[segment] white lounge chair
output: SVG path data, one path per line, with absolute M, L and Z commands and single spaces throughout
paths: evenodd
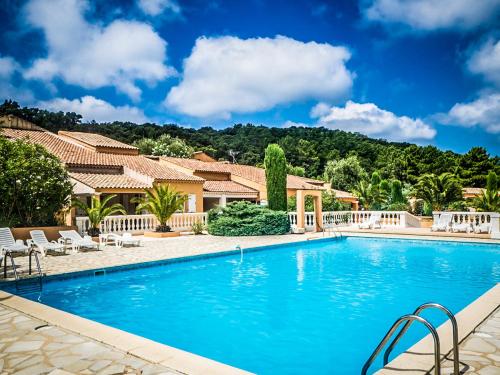
M 485 233 L 491 233 L 492 227 L 491 223 L 481 223 L 481 224 L 474 226 L 474 231 L 476 234 Z
M 375 229 L 376 227 L 381 228 L 381 213 L 374 213 L 365 221 L 359 224 L 359 228 L 362 229 Z
M 60 251 L 65 253 L 65 248 L 64 243 L 62 237 L 59 242 L 57 241 L 50 241 L 46 238 L 45 233 L 41 230 L 31 230 L 30 233 L 31 238 L 31 242 L 45 257 L 48 250 Z
M 451 227 L 451 231 L 454 233 L 459 232 L 463 232 L 470 233 L 472 229 L 470 223 L 453 223 Z
M 69 230 L 65 231 L 59 231 L 60 235 L 64 240 L 66 244 L 71 244 L 73 251 L 78 251 L 82 248 L 94 248 L 99 249 L 99 243 L 93 241 L 90 236 L 86 236 L 82 237 L 79 233 L 74 230 Z
M 447 231 L 450 229 L 452 220 L 453 219 L 453 215 L 448 213 L 443 213 L 445 214 L 441 214 L 436 224 L 432 225 L 431 230 L 432 231 Z
M 15 240 L 11 231 L 7 226 L 6 228 L 0 228 L 0 253 L 3 254 L 7 251 L 14 252 L 22 252 L 27 253 L 29 249 L 28 246 L 25 245 L 23 240 Z
M 115 245 L 117 248 L 122 247 L 125 245 L 140 246 L 140 239 L 133 237 L 131 233 L 126 232 L 121 235 L 114 233 L 100 234 L 100 244 L 107 245 Z

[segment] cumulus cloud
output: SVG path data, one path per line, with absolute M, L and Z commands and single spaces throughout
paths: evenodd
M 496 134 L 500 133 L 500 93 L 484 93 L 475 100 L 465 103 L 458 103 L 453 106 L 448 113 L 436 115 L 436 120 L 444 124 L 466 127 L 470 128 L 475 127 L 480 127 L 489 133 Z
M 11 57 L 4 57 L 0 56 L 0 78 L 9 78 L 20 68 L 18 63 Z
M 366 103 L 362 104 L 348 101 L 344 107 L 331 107 L 327 113 L 323 110 L 321 115 L 318 120 L 317 125 L 332 129 L 338 129 L 353 132 L 358 132 L 376 138 L 383 138 L 392 141 L 404 141 L 427 140 L 434 138 L 436 134 L 436 130 L 420 119 L 413 119 L 406 116 L 399 116 L 389 111 L 381 109 L 376 105 L 372 103 Z
M 472 54 L 467 63 L 467 67 L 471 72 L 482 76 L 486 80 L 500 87 L 500 40 L 489 39 L 483 44 Z
M 276 105 L 308 99 L 333 100 L 347 96 L 352 86 L 353 74 L 344 66 L 350 58 L 350 53 L 346 48 L 312 42 L 304 43 L 287 37 L 242 39 L 227 36 L 214 38 L 201 37 L 197 40 L 191 54 L 184 62 L 183 78 L 178 86 L 172 88 L 165 101 L 167 107 L 181 113 L 197 117 L 214 117 L 229 118 L 232 113 L 246 113 L 271 109 Z
M 127 105 L 123 106 L 115 106 L 103 100 L 90 96 L 81 97 L 83 98 L 71 100 L 63 98 L 57 98 L 47 101 L 38 102 L 39 107 L 54 111 L 73 112 L 81 114 L 85 122 L 94 120 L 98 122 L 127 121 L 138 123 L 148 122 L 148 120 L 141 109 Z
M 175 14 L 181 14 L 181 8 L 178 3 L 174 0 L 139 0 L 138 5 L 143 12 L 148 15 L 152 16 L 156 16 L 162 13 L 167 10 Z
M 152 84 L 174 74 L 175 70 L 165 64 L 166 54 L 166 42 L 146 23 L 118 19 L 106 26 L 90 24 L 83 16 L 89 4 L 82 0 L 31 0 L 26 7 L 27 20 L 33 26 L 41 29 L 44 33 L 48 49 L 47 57 L 35 60 L 32 66 L 26 70 L 25 77 L 29 79 L 39 79 L 49 81 L 57 77 L 70 84 L 78 85 L 90 89 L 111 86 L 135 100 L 140 98 L 141 90 L 137 85 L 137 80 Z
M 441 29 L 447 29 L 468 30 L 476 28 L 495 19 L 500 11 L 500 0 L 424 0 L 374 0 L 370 2 L 365 2 L 367 5 L 363 10 L 365 18 L 372 21 L 377 21 L 382 23 L 406 25 L 416 30 L 425 31 L 429 31 Z

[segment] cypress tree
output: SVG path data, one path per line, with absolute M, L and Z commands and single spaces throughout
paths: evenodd
M 280 211 L 286 211 L 287 207 L 287 194 L 286 190 L 287 170 L 287 166 L 285 154 L 282 148 L 276 144 L 269 144 L 266 149 L 264 163 L 265 167 L 268 207 L 273 210 Z
M 392 183 L 391 188 L 391 203 L 401 203 L 405 201 L 402 190 L 402 185 L 400 181 L 395 179 Z

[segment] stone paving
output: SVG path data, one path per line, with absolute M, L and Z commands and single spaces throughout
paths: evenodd
M 460 355 L 461 369 L 465 370 L 465 373 L 469 375 L 500 375 L 500 308 L 499 308 L 468 337 L 460 344 Z M 453 374 L 453 361 L 446 360 L 443 364 L 442 374 Z
M 57 327 L 49 326 L 44 322 L 33 318 L 15 310 L 0 305 L 0 374 L 32 375 L 41 374 L 61 375 L 74 374 L 98 374 L 102 375 L 121 374 L 156 374 L 175 375 L 180 374 L 160 365 L 153 364 L 115 349 L 109 346 Z

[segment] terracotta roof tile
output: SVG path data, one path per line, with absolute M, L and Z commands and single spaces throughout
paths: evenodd
M 257 194 L 257 191 L 246 186 L 237 183 L 233 181 L 205 181 L 203 188 L 205 191 L 214 192 L 238 193 L 253 193 Z
M 247 179 L 262 185 L 266 185 L 265 173 L 264 169 L 252 166 L 236 164 L 231 164 L 223 162 L 205 162 L 194 159 L 185 159 L 169 157 L 162 157 L 162 159 L 177 165 L 197 171 L 214 172 L 224 172 Z M 297 176 L 287 175 L 287 187 L 291 189 L 324 190 L 324 187 L 310 184 L 306 179 Z
M 133 146 L 126 144 L 105 136 L 99 134 L 82 132 L 59 131 L 58 134 L 64 136 L 69 137 L 91 146 L 98 147 L 104 147 L 124 149 L 137 150 L 137 148 Z
M 95 152 L 85 147 L 65 140 L 55 134 L 45 131 L 32 131 L 2 128 L 0 133 L 9 138 L 16 139 L 24 139 L 43 146 L 50 152 L 60 158 L 62 162 L 70 166 L 86 166 L 99 167 L 114 166 L 127 167 L 136 172 L 152 178 L 159 181 L 165 181 L 169 180 L 189 182 L 201 182 L 205 180 L 193 175 L 186 174 L 169 167 L 162 165 L 158 162 L 139 155 L 108 154 Z
M 104 188 L 119 188 L 140 189 L 151 188 L 151 186 L 145 183 L 123 174 L 118 175 L 112 174 L 84 173 L 69 173 L 71 177 L 88 186 L 95 189 Z

